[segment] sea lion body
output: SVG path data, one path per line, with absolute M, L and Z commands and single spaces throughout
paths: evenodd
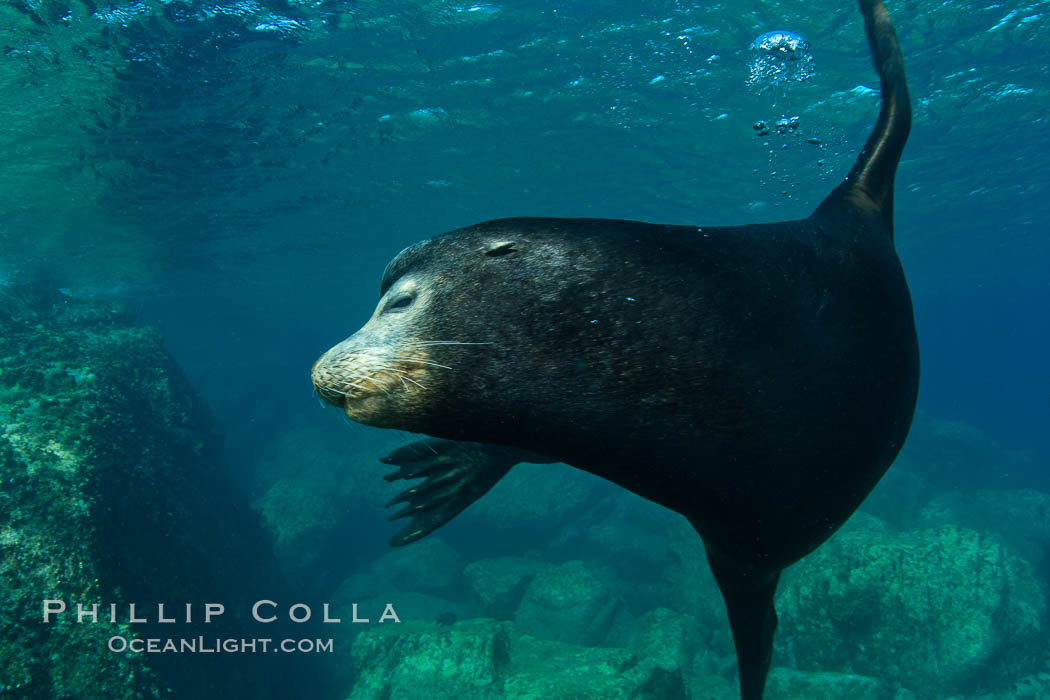
M 592 472 L 690 517 L 710 547 L 739 552 L 744 541 L 759 559 L 784 567 L 806 554 L 847 518 L 892 460 L 907 431 L 916 381 L 899 382 L 902 368 L 913 378 L 916 371 L 915 337 L 907 288 L 888 235 L 873 235 L 870 227 L 829 212 L 805 221 L 735 227 L 666 226 L 619 220 L 522 218 L 488 222 L 442 235 L 406 249 L 390 265 L 382 283 L 386 293 L 399 280 L 431 290 L 400 313 L 417 317 L 397 321 L 413 339 L 451 339 L 478 344 L 430 346 L 426 359 L 450 368 L 430 368 L 417 398 L 359 421 L 399 427 L 451 440 L 501 444 L 536 452 Z M 511 252 L 491 257 L 485 251 L 509 242 Z
M 487 222 L 434 237 L 400 252 L 383 273 L 380 303 L 367 325 L 315 362 L 312 379 L 319 395 L 362 423 L 419 432 L 438 438 L 399 450 L 384 460 L 400 467 L 389 479 L 425 478 L 391 501 L 408 505 L 393 517 L 412 517 L 392 543 L 404 545 L 436 529 L 479 497 L 518 461 L 561 461 L 596 474 L 687 516 L 702 537 L 729 613 L 738 655 L 743 700 L 761 699 L 777 621 L 772 602 L 780 571 L 813 550 L 845 522 L 894 460 L 910 427 L 918 387 L 918 352 L 909 291 L 893 245 L 891 185 L 911 117 L 895 34 L 880 1 L 861 0 L 868 36 L 884 88 L 879 122 L 849 177 L 805 220 L 734 227 L 668 226 L 621 220 L 519 218 Z

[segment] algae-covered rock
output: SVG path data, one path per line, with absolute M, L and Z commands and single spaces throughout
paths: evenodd
M 624 649 L 580 647 L 564 643 L 538 640 L 522 636 L 512 644 L 512 673 L 506 680 L 504 697 L 510 700 L 536 700 L 558 698 L 577 700 L 687 700 L 682 671 L 676 666 L 666 667 L 650 658 Z
M 546 544 L 565 528 L 574 526 L 581 512 L 595 500 L 595 492 L 603 486 L 601 480 L 587 473 L 559 464 L 539 464 L 523 463 L 517 465 L 486 494 L 456 518 L 457 524 L 475 533 L 504 538 L 519 542 L 530 536 Z
M 706 674 L 697 677 L 692 684 L 688 697 L 692 700 L 739 700 L 739 692 L 725 676 Z
M 360 675 L 348 700 L 484 700 L 501 697 L 510 662 L 510 643 L 505 623 L 481 619 L 459 622 L 450 626 L 406 624 L 392 628 L 373 628 L 359 635 L 353 644 L 352 657 Z
M 538 573 L 529 585 L 515 614 L 515 621 L 522 632 L 546 639 L 587 645 L 598 644 L 604 639 L 615 616 L 619 603 L 608 588 L 582 561 L 572 561 Z
M 296 591 L 322 596 L 367 559 L 387 548 L 383 537 L 357 538 L 356 533 L 387 524 L 383 506 L 397 490 L 382 479 L 382 474 L 390 469 L 377 461 L 387 447 L 381 444 L 367 450 L 348 441 L 346 435 L 325 425 L 298 420 L 270 439 L 263 450 L 264 456 L 254 467 L 259 495 L 254 504 L 275 542 L 275 553 L 282 572 Z M 355 547 L 346 546 L 352 540 Z
M 699 625 L 694 617 L 664 608 L 659 608 L 648 612 L 638 618 L 634 624 L 635 630 L 629 643 L 629 647 L 661 667 L 667 669 L 679 668 L 686 669 L 690 667 L 692 658 L 698 649 L 700 640 Z
M 893 700 L 895 692 L 876 679 L 852 674 L 825 672 L 805 672 L 784 668 L 775 668 L 770 673 L 764 698 L 770 700 Z
M 989 688 L 1037 669 L 1045 653 L 1046 602 L 1030 565 L 1009 553 L 996 539 L 956 526 L 898 535 L 876 528 L 846 530 L 807 558 L 785 578 L 777 603 L 781 621 L 778 637 L 778 659 L 793 659 L 800 669 L 852 672 L 898 682 L 922 696 L 941 696 L 983 686 Z
M 921 528 L 921 512 L 934 495 L 933 488 L 927 479 L 920 474 L 904 468 L 895 467 L 887 472 L 861 506 L 861 512 L 872 515 L 893 527 L 904 530 Z
M 487 616 L 499 619 L 509 619 L 519 604 L 527 587 L 537 573 L 545 568 L 545 564 L 536 560 L 519 557 L 498 557 L 471 562 L 464 568 L 464 575 L 470 587 L 481 603 L 483 613 Z
M 1037 567 L 1044 566 L 1050 556 L 1050 494 L 1032 490 L 977 490 L 973 491 L 951 491 L 940 494 L 929 502 L 921 513 L 920 521 L 927 527 L 951 523 L 962 525 L 978 531 L 996 534 L 1011 550 Z
M 349 577 L 328 597 L 332 616 L 341 620 L 341 624 L 328 625 L 325 633 L 334 640 L 333 645 L 339 656 L 334 668 L 342 687 L 349 687 L 352 683 L 355 672 L 353 665 L 342 660 L 342 654 L 352 647 L 357 636 L 377 625 L 393 627 L 394 623 L 387 613 L 391 610 L 407 625 L 426 622 L 447 625 L 456 620 L 473 617 L 478 610 L 459 601 L 422 593 L 408 592 L 394 588 L 374 577 L 366 574 L 357 574 Z M 386 621 L 379 623 L 386 616 Z
M 625 649 L 584 647 L 562 642 L 542 640 L 520 633 L 513 623 L 480 619 L 458 622 L 450 626 L 406 624 L 395 627 L 372 627 L 358 636 L 353 648 L 353 659 L 361 674 L 348 700 L 491 700 L 548 700 L 566 698 L 577 700 L 686 700 L 682 670 L 674 664 L 667 666 L 644 654 Z
M 1044 672 L 1025 677 L 1010 684 L 1009 687 L 985 694 L 974 696 L 969 696 L 966 700 L 1044 700 L 1050 696 L 1050 672 Z
M 694 667 L 693 661 L 700 647 L 701 629 L 695 617 L 664 608 L 658 608 L 645 613 L 633 622 L 634 631 L 627 646 L 655 667 L 672 674 L 678 669 L 683 670 L 683 678 L 689 697 L 696 697 L 706 685 L 689 673 Z
M 255 595 L 280 598 L 285 587 L 273 575 L 268 539 L 240 495 L 221 477 L 206 413 L 153 332 L 133 325 L 128 314 L 112 302 L 91 302 L 40 289 L 14 291 L 0 287 L 0 620 L 0 685 L 22 698 L 95 700 L 169 696 L 208 699 L 244 692 L 260 699 L 280 696 L 279 683 L 255 654 L 117 654 L 106 649 L 110 637 L 140 638 L 253 637 L 244 623 Z M 205 602 L 222 602 L 228 613 L 208 626 L 156 624 L 156 604 L 169 603 L 168 612 L 195 603 L 198 623 Z M 76 604 L 118 604 L 118 622 L 75 622 Z M 69 611 L 44 625 L 42 607 L 45 599 L 63 601 Z M 130 624 L 127 604 L 133 602 L 154 622 Z
M 409 547 L 397 548 L 390 550 L 378 558 L 370 567 L 370 573 L 380 580 L 386 582 L 390 587 L 425 592 L 440 592 L 451 588 L 460 582 L 465 564 L 464 560 L 455 549 L 440 537 L 431 536 Z
M 730 654 L 734 652 L 723 599 L 711 572 L 703 542 L 689 522 L 683 517 L 675 515 L 668 523 L 666 535 L 673 557 L 664 569 L 663 575 L 670 584 L 672 593 L 668 603 L 678 611 L 695 616 L 706 633 L 705 643 L 721 653 Z
M 622 579 L 634 581 L 648 581 L 659 579 L 663 568 L 673 557 L 669 547 L 667 533 L 675 521 L 685 521 L 682 516 L 624 489 L 617 489 L 607 496 L 596 500 L 577 526 L 563 529 L 548 549 L 551 554 L 575 559 L 581 550 L 588 552 L 589 559 L 604 561 Z

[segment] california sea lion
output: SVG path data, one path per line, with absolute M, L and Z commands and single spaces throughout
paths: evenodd
M 910 126 L 910 106 L 897 38 L 882 1 L 860 0 L 867 36 L 881 82 L 882 100 L 878 122 L 847 178 L 804 220 L 732 227 L 673 226 L 616 220 L 521 218 L 487 222 L 434 237 L 401 251 L 384 272 L 379 305 L 365 327 L 323 355 L 312 368 L 316 393 L 361 423 L 424 433 L 436 437 L 400 449 L 382 461 L 400 466 L 387 480 L 424 478 L 390 502 L 407 504 L 392 518 L 411 517 L 410 523 L 390 543 L 408 544 L 442 525 L 487 491 L 514 463 L 562 461 L 610 480 L 688 517 L 704 541 L 710 564 L 725 599 L 736 647 L 743 700 L 761 699 L 777 620 L 772 601 L 780 572 L 824 542 L 856 509 L 898 454 L 911 423 L 918 385 L 918 352 L 910 296 L 893 243 L 892 204 L 894 175 Z

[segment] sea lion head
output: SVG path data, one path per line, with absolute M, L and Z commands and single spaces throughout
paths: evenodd
M 482 421 L 502 403 L 521 406 L 532 377 L 545 373 L 543 357 L 553 357 L 559 331 L 549 324 L 557 324 L 571 287 L 580 283 L 579 265 L 565 266 L 572 247 L 554 231 L 530 231 L 515 220 L 502 220 L 443 234 L 406 248 L 389 263 L 383 275 L 379 301 L 372 316 L 361 329 L 323 354 L 312 367 L 312 378 L 316 393 L 326 402 L 342 409 L 350 419 L 367 425 L 449 436 L 443 425 L 455 425 L 456 438 L 467 439 L 464 416 L 476 415 Z

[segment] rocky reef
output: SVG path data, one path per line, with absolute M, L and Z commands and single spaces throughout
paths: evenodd
M 798 668 L 847 670 L 879 678 L 893 678 L 923 697 L 948 697 L 981 685 L 1006 686 L 1014 679 L 1040 669 L 1046 657 L 1047 613 L 1045 595 L 1031 565 L 1011 552 L 995 538 L 954 524 L 910 533 L 890 533 L 873 518 L 860 515 L 856 524 L 803 561 L 786 578 L 777 601 L 782 623 L 780 657 L 790 659 Z
M 339 434 L 306 415 L 269 441 L 246 494 L 223 478 L 209 416 L 153 332 L 137 325 L 119 305 L 28 288 L 0 288 L 0 614 L 0 697 L 37 699 L 295 697 L 341 700 L 434 699 L 735 700 L 735 658 L 720 596 L 709 573 L 702 544 L 684 518 L 563 465 L 522 465 L 445 529 L 409 547 L 389 550 L 382 505 L 397 488 L 380 479 L 385 467 L 374 461 L 405 437 L 373 433 Z M 975 428 L 925 419 L 916 424 L 920 435 L 861 510 L 829 543 L 785 573 L 777 601 L 781 619 L 766 700 L 1020 700 L 1050 697 L 1050 654 L 1047 582 L 1050 577 L 1050 494 L 1001 474 L 1038 472 L 1033 456 L 1006 450 Z M 222 601 L 228 613 L 210 626 L 179 624 L 179 636 L 256 637 L 261 630 L 246 618 L 251 601 L 259 599 L 329 601 L 334 617 L 372 617 L 373 624 L 324 625 L 336 652 L 314 658 L 110 653 L 108 639 L 174 636 L 157 622 L 79 624 L 69 614 L 43 624 L 42 600 L 108 604 Z M 387 603 L 394 605 L 401 622 L 376 620 Z M 298 638 L 320 631 L 305 624 L 292 630 Z M 951 478 L 952 473 L 997 475 L 987 479 Z
M 737 700 L 735 657 L 719 593 L 709 573 L 702 544 L 685 519 L 582 473 L 556 465 L 522 465 L 444 530 L 408 547 L 365 557 L 337 587 L 331 599 L 347 615 L 352 600 L 373 611 L 385 600 L 396 605 L 404 623 L 353 628 L 341 641 L 352 649 L 349 698 L 597 698 Z M 1050 690 L 1050 621 L 1047 602 L 1048 493 L 962 477 L 947 490 L 948 471 L 991 472 L 998 463 L 1012 469 L 1035 458 L 1003 449 L 977 429 L 925 419 L 916 428 L 925 432 L 841 533 L 785 574 L 778 596 L 780 626 L 766 700 L 1008 700 L 1045 697 Z M 377 519 L 352 540 L 383 539 L 393 530 L 382 524 L 375 507 L 391 495 L 361 454 L 383 455 L 390 445 L 363 440 L 351 450 L 360 466 L 359 487 L 346 491 L 352 510 L 374 512 Z M 325 569 L 323 562 L 299 562 L 304 571 Z
M 0 696 L 47 700 L 74 698 L 80 700 L 170 697 L 210 699 L 234 696 L 287 697 L 277 670 L 288 671 L 293 662 L 266 665 L 254 654 L 141 654 L 109 651 L 110 638 L 231 637 L 264 636 L 243 626 L 255 596 L 287 600 L 285 586 L 275 572 L 269 538 L 244 498 L 220 473 L 208 415 L 152 331 L 137 325 L 119 303 L 79 299 L 42 287 L 0 288 L 0 618 Z M 76 604 L 102 604 L 98 622 L 76 622 Z M 207 626 L 200 623 L 205 602 L 222 602 L 227 612 Z M 63 600 L 68 611 L 43 623 L 43 601 Z M 157 623 L 157 603 L 168 603 L 168 616 L 178 611 L 179 625 Z M 197 607 L 193 624 L 181 621 L 186 602 Z M 137 615 L 151 622 L 131 623 L 128 604 L 139 603 Z M 109 604 L 117 604 L 117 622 L 109 622 Z
M 583 646 L 562 642 L 542 641 L 523 633 L 514 623 L 478 618 L 446 627 L 416 624 L 396 629 L 387 628 L 371 630 L 359 636 L 353 647 L 353 661 L 363 670 L 349 700 L 379 700 L 391 697 L 448 700 L 571 698 L 582 700 L 686 700 L 685 682 L 672 647 L 655 656 L 626 649 Z

